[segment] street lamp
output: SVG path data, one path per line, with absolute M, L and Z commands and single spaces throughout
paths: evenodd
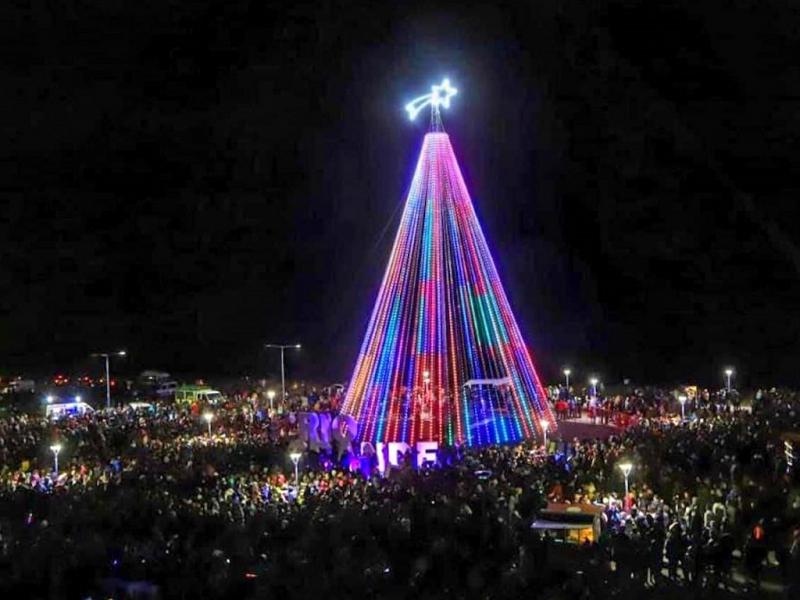
M 60 443 L 57 443 L 50 446 L 50 450 L 51 450 L 54 456 L 54 472 L 57 476 L 59 471 L 58 462 L 58 455 L 62 447 Z
M 284 353 L 286 349 L 301 349 L 301 344 L 297 344 L 265 344 L 266 348 L 276 349 L 280 349 L 281 355 L 281 372 L 282 394 L 282 401 L 286 401 L 285 376 L 285 366 Z
M 681 419 L 684 420 L 685 418 L 685 404 L 687 400 L 687 396 L 683 394 L 681 394 L 678 398 L 681 408 Z
M 541 425 L 543 433 L 543 440 L 545 451 L 546 453 L 547 447 L 547 433 L 549 426 L 549 422 L 545 420 L 546 421 L 541 421 Z
M 595 398 L 597 395 L 597 385 L 599 382 L 598 378 L 594 377 L 593 376 L 590 380 L 590 384 L 592 385 L 592 394 Z
M 110 356 L 117 356 L 122 357 L 126 356 L 126 351 L 123 350 L 115 352 L 100 352 L 92 353 L 91 356 L 97 358 L 105 358 L 106 382 L 106 390 L 107 408 L 111 408 L 110 360 Z
M 622 472 L 624 476 L 625 484 L 625 497 L 627 499 L 629 491 L 629 475 L 633 467 L 633 465 L 629 462 L 619 463 L 618 467 Z
M 564 370 L 563 368 L 563 373 L 566 379 L 566 387 L 568 391 L 569 389 L 569 378 L 571 373 L 571 369 L 569 368 L 565 368 Z
M 210 438 L 211 434 L 211 424 L 213 420 L 214 416 L 212 412 L 207 412 L 203 414 L 203 419 L 206 421 L 208 430 L 208 435 Z
M 734 369 L 730 367 L 729 367 L 725 369 L 724 373 L 726 376 L 726 386 L 727 392 L 730 392 L 732 388 L 731 380 L 734 373 Z
M 54 396 L 50 395 L 49 394 L 46 398 L 46 402 L 49 404 L 51 404 L 54 400 Z
M 299 452 L 292 452 L 289 456 L 294 464 L 295 474 L 295 488 L 299 494 L 299 478 L 298 465 L 301 455 Z
M 274 390 L 268 390 L 267 395 L 267 396 L 269 400 L 270 412 L 274 411 L 273 410 L 273 403 L 276 393 Z

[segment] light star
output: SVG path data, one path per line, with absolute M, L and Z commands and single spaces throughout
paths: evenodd
M 434 85 L 432 88 L 432 98 L 431 103 L 435 106 L 442 106 L 449 109 L 451 97 L 457 94 L 457 89 L 451 86 L 449 79 L 444 79 L 440 85 Z
M 451 86 L 449 79 L 445 78 L 440 85 L 432 85 L 431 93 L 420 96 L 408 103 L 405 107 L 410 119 L 414 120 L 421 110 L 426 106 L 439 107 L 449 108 L 450 104 L 450 99 L 457 94 L 457 89 Z

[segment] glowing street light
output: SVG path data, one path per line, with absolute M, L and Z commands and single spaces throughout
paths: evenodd
M 282 401 L 286 401 L 285 374 L 285 358 L 284 354 L 286 349 L 300 349 L 302 344 L 269 344 L 269 343 L 264 346 L 271 349 L 280 349 L 281 355 L 281 373 L 282 395 Z
M 292 452 L 289 456 L 294 464 L 295 474 L 295 488 L 299 494 L 299 478 L 298 465 L 301 455 L 299 452 Z
M 54 396 L 53 395 L 49 395 L 46 397 L 46 401 L 48 404 L 52 404 L 54 400 Z
M 54 472 L 57 476 L 59 471 L 58 460 L 58 455 L 62 448 L 61 444 L 57 443 L 50 446 L 50 450 L 51 450 L 54 456 Z
M 597 395 L 597 384 L 599 383 L 599 379 L 597 377 L 593 377 L 590 379 L 590 383 L 592 387 L 592 394 L 595 398 Z
M 541 425 L 543 433 L 543 442 L 545 450 L 546 452 L 547 446 L 547 433 L 549 426 L 549 422 L 545 420 L 541 421 Z
M 210 438 L 211 434 L 211 424 L 213 420 L 214 416 L 212 412 L 207 412 L 203 414 L 203 419 L 206 421 L 208 430 L 208 435 Z
M 270 411 L 272 412 L 273 408 L 273 403 L 276 393 L 274 390 L 268 390 L 267 392 L 267 396 L 269 400 Z
M 569 389 L 569 378 L 571 374 L 571 369 L 569 368 L 565 368 L 564 370 L 563 368 L 563 373 L 566 379 L 566 387 L 568 391 Z
M 726 388 L 727 392 L 730 392 L 732 388 L 732 377 L 734 373 L 734 369 L 731 367 L 727 367 L 724 371 L 726 378 Z
M 122 357 L 126 356 L 126 351 L 122 350 L 115 352 L 100 352 L 92 353 L 91 356 L 97 358 L 105 358 L 106 382 L 106 390 L 107 408 L 111 408 L 111 399 L 110 368 L 110 356 L 117 356 Z
M 629 476 L 631 471 L 633 467 L 632 463 L 628 462 L 623 462 L 618 465 L 618 467 L 622 472 L 624 476 L 625 484 L 625 498 L 627 498 L 629 493 Z
M 681 408 L 681 419 L 684 420 L 685 418 L 685 404 L 687 400 L 687 396 L 683 394 L 681 394 L 678 398 Z

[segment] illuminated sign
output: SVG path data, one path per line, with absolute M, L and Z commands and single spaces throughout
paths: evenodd
M 388 462 L 393 466 L 399 466 L 399 457 L 409 451 L 411 447 L 406 442 L 390 442 L 386 444 L 379 442 L 377 446 L 378 469 L 382 474 L 385 470 L 386 466 L 384 456 L 384 448 L 388 447 L 387 450 Z M 421 441 L 416 443 L 416 459 L 418 469 L 428 462 L 436 463 L 437 459 L 438 442 L 432 441 Z

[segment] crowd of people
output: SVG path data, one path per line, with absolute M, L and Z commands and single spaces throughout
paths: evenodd
M 268 403 L 257 393 L 243 393 L 228 406 L 215 408 L 210 423 L 190 408 L 159 406 L 143 410 L 114 409 L 56 421 L 24 414 L 0 418 L 0 589 L 9 597 L 123 597 L 125 593 L 149 597 L 376 597 L 516 598 L 533 592 L 554 597 L 637 597 L 643 593 L 680 594 L 687 590 L 728 593 L 773 591 L 795 597 L 800 573 L 800 495 L 793 460 L 781 436 L 800 429 L 800 395 L 785 391 L 759 392 L 745 411 L 727 395 L 699 393 L 685 403 L 683 420 L 675 396 L 653 389 L 593 401 L 636 418 L 609 438 L 577 439 L 554 435 L 549 453 L 535 443 L 460 449 L 448 459 L 416 469 L 407 461 L 386 473 L 364 473 L 329 453 L 303 452 L 296 468 L 288 454 L 296 448 L 297 410 L 330 409 L 335 397 L 297 393 L 289 401 Z M 601 538 L 578 545 L 560 544 L 530 528 L 532 522 L 548 502 L 603 506 Z M 561 391 L 553 395 L 554 406 L 565 399 L 588 408 L 592 400 Z M 631 463 L 630 490 L 626 496 L 620 461 Z M 60 444 L 59 470 L 54 469 L 53 443 Z
M 626 428 L 644 418 L 664 418 L 671 415 L 693 413 L 700 407 L 712 412 L 740 410 L 741 406 L 738 391 L 725 389 L 714 391 L 688 386 L 678 390 L 668 390 L 656 387 L 645 387 L 628 389 L 623 392 L 606 394 L 601 388 L 588 387 L 582 390 L 564 386 L 552 386 L 546 389 L 556 416 L 559 420 L 579 418 L 587 418 L 596 424 L 612 424 Z

